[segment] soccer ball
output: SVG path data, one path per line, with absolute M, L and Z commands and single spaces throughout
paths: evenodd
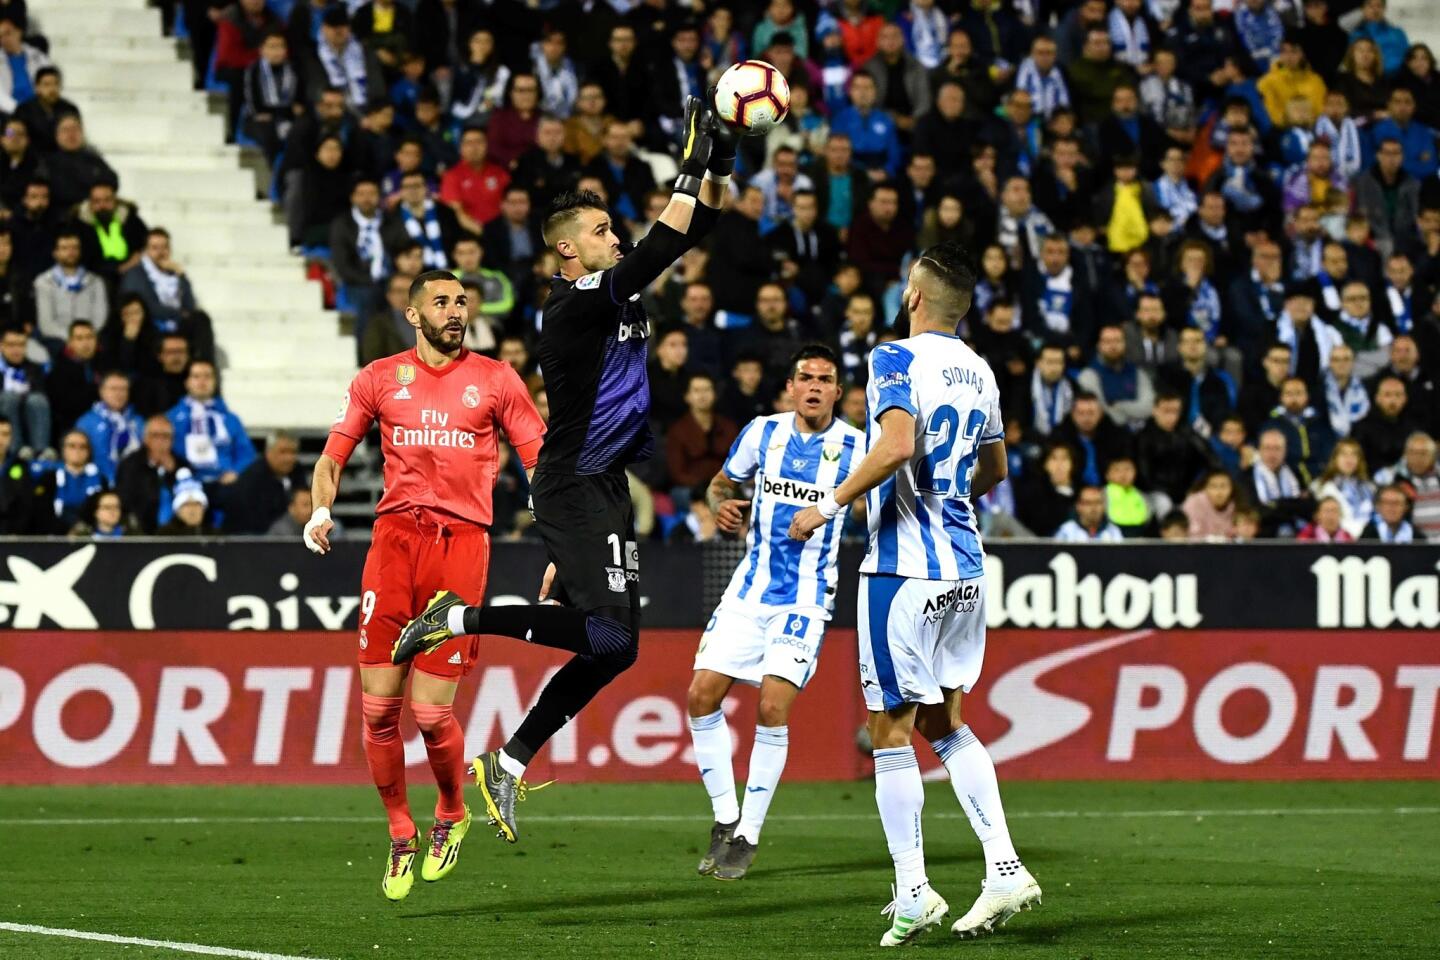
M 747 135 L 763 135 L 781 122 L 787 115 L 790 103 L 790 90 L 785 77 L 772 64 L 757 60 L 744 60 L 728 68 L 721 77 L 716 87 L 715 96 L 716 115 L 729 126 Z

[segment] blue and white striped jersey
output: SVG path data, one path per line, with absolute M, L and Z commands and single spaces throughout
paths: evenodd
M 911 460 L 867 495 L 869 546 L 860 571 L 931 580 L 971 579 L 983 574 L 983 555 L 976 518 L 970 502 L 971 479 L 980 446 L 1002 440 L 1004 434 L 995 379 L 986 362 L 956 336 L 928 332 L 915 337 L 879 345 L 871 352 L 867 402 L 867 436 L 879 437 L 879 415 L 895 407 L 915 415 L 915 449 Z
M 841 534 L 848 510 L 843 510 L 805 542 L 793 540 L 787 536 L 793 516 L 835 490 L 865 455 L 864 434 L 838 419 L 820 434 L 807 434 L 796 429 L 797 417 L 793 412 L 755 418 L 745 427 L 732 446 L 722 471 L 731 480 L 742 483 L 755 480 L 746 554 L 728 586 L 724 599 L 780 607 L 813 606 L 829 611 L 833 608 Z

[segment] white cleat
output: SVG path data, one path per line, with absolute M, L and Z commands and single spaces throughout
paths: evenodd
M 922 889 L 920 899 L 921 912 L 916 919 L 899 915 L 898 899 L 894 899 L 880 912 L 892 917 L 892 927 L 882 936 L 880 947 L 898 947 L 911 943 L 927 930 L 941 924 L 948 911 L 948 904 L 927 882 Z M 892 884 L 892 898 L 895 889 Z
M 1016 883 L 1005 890 L 990 891 L 982 880 L 982 892 L 968 912 L 951 926 L 952 934 L 960 938 L 979 937 L 993 932 L 1021 910 L 1030 910 L 1041 903 L 1042 893 L 1040 886 L 1028 870 L 1022 867 Z

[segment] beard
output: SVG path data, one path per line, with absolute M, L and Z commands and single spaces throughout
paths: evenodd
M 461 328 L 458 333 L 451 331 L 448 323 L 436 326 L 432 325 L 421 316 L 420 331 L 425 340 L 433 347 L 441 353 L 450 354 L 457 352 L 463 344 L 465 329 L 465 324 L 461 322 Z

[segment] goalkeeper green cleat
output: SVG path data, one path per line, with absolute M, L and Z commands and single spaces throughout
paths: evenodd
M 397 664 L 407 663 L 419 654 L 432 651 L 454 635 L 447 625 L 448 613 L 455 605 L 465 603 L 460 596 L 451 591 L 440 591 L 434 595 L 422 613 L 407 623 L 392 647 L 392 663 Z
M 403 900 L 409 893 L 413 885 L 413 861 L 419 851 L 418 837 L 413 836 L 407 839 L 391 840 L 385 875 L 382 880 L 382 892 L 389 901 Z
M 434 882 L 444 878 L 454 867 L 458 861 L 459 848 L 472 822 L 471 812 L 467 804 L 463 818 L 457 821 L 437 820 L 431 831 L 425 857 L 422 865 L 421 874 L 422 879 L 428 882 Z

